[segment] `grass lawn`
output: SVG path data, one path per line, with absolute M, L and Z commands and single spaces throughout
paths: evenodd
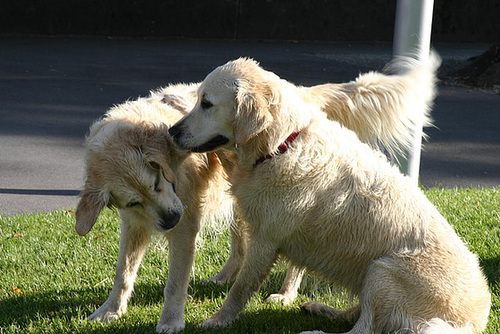
M 107 298 L 112 286 L 118 254 L 119 230 L 119 219 L 116 211 L 106 210 L 90 233 L 84 237 L 78 237 L 74 231 L 74 212 L 70 210 L 36 215 L 25 215 L 0 217 L 0 333 L 154 333 L 163 303 L 163 290 L 168 272 L 167 247 L 159 236 L 154 239 L 140 269 L 135 291 L 129 304 L 128 313 L 117 322 L 105 325 L 85 320 Z M 329 286 L 309 276 L 302 285 L 298 299 L 292 306 L 268 305 L 262 302 L 266 296 L 278 290 L 284 277 L 286 265 L 278 263 L 267 282 L 246 308 L 232 327 L 208 331 L 197 328 L 196 324 L 208 317 L 221 306 L 229 287 L 202 284 L 202 280 L 213 275 L 221 268 L 229 254 L 229 235 L 227 231 L 215 235 L 206 230 L 201 241 L 192 273 L 188 300 L 185 312 L 186 333 L 296 333 L 303 330 L 320 329 L 325 331 L 340 332 L 350 330 L 349 325 L 303 314 L 299 310 L 300 303 L 313 299 L 338 307 L 345 307 L 355 302 L 344 291 Z M 456 189 L 452 190 L 434 189 L 427 190 L 426 194 L 479 257 L 493 293 L 493 301 L 487 333 L 500 333 L 500 188 L 488 189 Z

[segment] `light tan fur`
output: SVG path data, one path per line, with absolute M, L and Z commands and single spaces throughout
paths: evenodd
M 213 220 L 215 215 L 230 212 L 232 203 L 226 193 L 227 187 L 226 177 L 219 158 L 215 153 L 183 155 L 177 153 L 165 132 L 168 127 L 183 116 L 177 109 L 190 105 L 189 93 L 194 91 L 197 85 L 178 85 L 153 93 L 151 97 L 124 103 L 108 111 L 104 117 L 92 126 L 86 142 L 86 182 L 76 212 L 76 231 L 83 236 L 92 228 L 102 208 L 109 204 L 119 209 L 122 220 L 119 256 L 116 278 L 110 295 L 106 302 L 90 316 L 91 320 L 113 321 L 126 312 L 128 299 L 131 295 L 137 272 L 154 229 L 158 230 L 165 235 L 169 245 L 169 273 L 165 291 L 165 304 L 157 328 L 158 332 L 176 332 L 184 328 L 183 314 L 190 274 L 194 257 L 196 236 L 204 220 Z M 166 226 L 159 221 L 170 209 L 183 214 L 174 229 L 175 222 Z
M 435 92 L 433 88 L 436 80 L 435 74 L 440 64 L 439 58 L 433 58 L 424 67 L 412 58 L 397 58 L 386 66 L 386 70 L 394 75 L 385 75 L 378 72 L 369 72 L 361 75 L 353 81 L 340 84 L 325 84 L 306 88 L 301 87 L 301 95 L 305 101 L 316 105 L 327 114 L 328 118 L 336 121 L 355 132 L 361 141 L 386 150 L 393 157 L 404 155 L 405 150 L 409 148 L 413 134 L 416 126 L 431 126 L 430 112 Z
M 433 333 L 452 332 L 471 333 L 484 331 L 490 308 L 490 293 L 476 256 L 470 252 L 452 228 L 416 186 L 387 161 L 386 157 L 361 142 L 354 133 L 334 121 L 329 121 L 317 105 L 303 98 L 298 87 L 264 70 L 250 59 L 238 59 L 218 68 L 208 75 L 199 88 L 198 101 L 193 110 L 168 131 L 182 150 L 199 151 L 224 148 L 237 152 L 237 163 L 231 177 L 232 191 L 239 213 L 249 226 L 249 245 L 243 266 L 221 309 L 201 325 L 206 327 L 226 326 L 234 321 L 249 299 L 259 288 L 279 254 L 284 254 L 293 262 L 343 286 L 360 300 L 359 306 L 347 311 L 326 311 L 333 316 L 338 315 L 356 321 L 350 333 L 381 333 L 390 332 Z M 420 91 L 432 97 L 435 90 L 434 84 L 418 80 L 421 70 L 432 74 L 439 57 L 432 53 L 428 63 L 402 61 L 410 65 L 407 82 L 423 86 Z M 289 150 L 282 154 L 276 154 L 276 149 L 293 131 L 300 131 Z M 390 104 L 391 98 L 383 94 L 377 101 Z M 313 312 L 325 313 L 325 308 L 305 307 Z M 269 155 L 273 156 L 263 161 L 259 159 Z

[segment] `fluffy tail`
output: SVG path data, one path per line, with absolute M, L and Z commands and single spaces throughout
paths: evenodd
M 476 332 L 472 326 L 467 325 L 463 327 L 458 328 L 454 327 L 448 323 L 438 318 L 434 318 L 424 324 L 424 325 L 419 333 L 422 334 L 472 334 Z
M 393 74 L 389 75 L 376 72 L 363 73 L 354 81 L 343 84 L 326 84 L 312 87 L 304 88 L 304 95 L 311 103 L 315 103 L 327 114 L 330 119 L 337 121 L 357 133 L 360 140 L 377 147 L 384 148 L 393 156 L 400 154 L 409 146 L 416 126 L 430 126 L 432 123 L 429 115 L 436 92 L 436 72 L 441 62 L 439 57 L 435 52 L 431 52 L 428 60 L 422 62 L 409 57 L 399 57 L 393 60 L 386 68 Z

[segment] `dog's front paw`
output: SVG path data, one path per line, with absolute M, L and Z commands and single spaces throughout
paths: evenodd
M 277 293 L 276 294 L 272 294 L 266 298 L 265 302 L 268 303 L 279 303 L 286 306 L 291 305 L 293 301 L 294 300 L 286 295 Z
M 170 321 L 166 323 L 158 323 L 156 327 L 156 331 L 159 333 L 167 333 L 171 334 L 176 333 L 184 329 L 185 325 L 184 321 L 182 319 L 180 320 L 174 321 Z
M 224 327 L 226 327 L 233 323 L 233 322 L 237 319 L 233 318 L 224 317 L 218 313 L 216 313 L 210 318 L 202 322 L 199 326 L 203 328 Z
M 108 323 L 115 321 L 121 317 L 121 316 L 124 312 L 109 307 L 107 303 L 105 303 L 100 307 L 93 313 L 89 316 L 89 320 L 94 321 L 99 321 L 103 322 Z

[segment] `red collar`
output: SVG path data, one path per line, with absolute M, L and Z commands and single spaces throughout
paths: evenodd
M 291 144 L 296 138 L 300 133 L 300 131 L 295 131 L 289 135 L 284 142 L 281 143 L 278 147 L 275 153 L 266 155 L 260 158 L 255 162 L 254 166 L 256 166 L 260 164 L 266 160 L 271 158 L 276 155 L 285 153 L 289 148 Z

